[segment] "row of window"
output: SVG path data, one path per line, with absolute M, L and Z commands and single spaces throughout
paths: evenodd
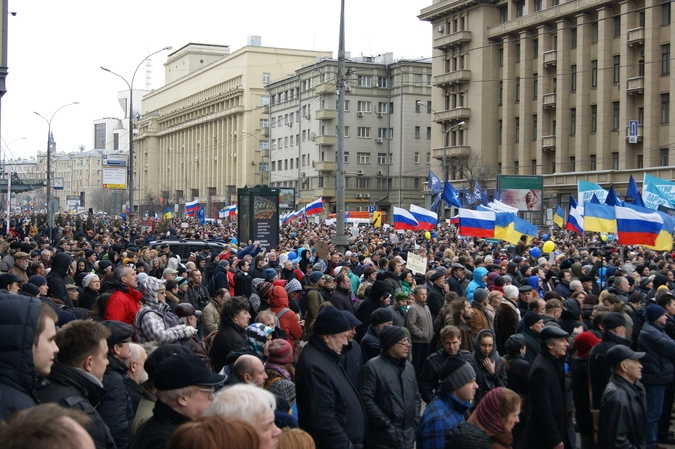
M 271 171 L 289 170 L 298 169 L 298 158 L 290 158 L 288 159 L 280 160 L 271 162 Z M 356 163 L 359 165 L 371 165 L 371 152 L 357 152 L 356 159 Z M 393 162 L 391 154 L 385 153 L 377 153 L 376 165 L 392 165 Z M 415 152 L 413 156 L 413 164 L 420 164 L 422 156 L 420 152 Z M 302 166 L 305 167 L 311 163 L 310 156 L 308 155 L 302 155 Z M 350 164 L 349 152 L 344 152 L 344 164 Z M 426 164 L 430 164 L 430 153 L 426 153 Z

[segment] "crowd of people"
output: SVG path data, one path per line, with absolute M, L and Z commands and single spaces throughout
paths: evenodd
M 440 226 L 432 233 L 366 226 L 348 229 L 349 244 L 342 250 L 330 244 L 336 228 L 320 223 L 282 226 L 277 247 L 268 249 L 256 241 L 238 242 L 236 225 L 170 221 L 168 230 L 153 232 L 98 221 L 71 221 L 48 236 L 47 229 L 27 219 L 0 240 L 0 448 L 39 447 L 117 449 L 180 449 L 225 447 L 246 449 L 303 448 L 335 449 L 542 448 L 561 449 L 658 448 L 675 442 L 670 426 L 675 387 L 675 266 L 674 255 L 559 231 L 549 233 L 556 249 L 542 255 L 544 237 L 509 245 L 459 236 L 454 226 Z M 219 253 L 209 244 L 183 260 L 171 252 L 171 241 L 222 242 Z

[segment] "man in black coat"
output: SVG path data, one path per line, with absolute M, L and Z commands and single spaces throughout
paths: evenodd
M 465 270 L 462 265 L 457 263 L 453 263 L 451 269 L 451 276 L 447 279 L 447 283 L 449 287 L 450 291 L 455 292 L 459 297 L 464 296 L 464 290 L 462 287 L 462 283 L 464 279 L 465 275 Z
M 529 376 L 530 384 L 530 405 L 529 414 L 525 430 L 523 447 L 532 448 L 559 449 L 571 449 L 567 426 L 567 410 L 564 371 L 565 356 L 569 345 L 567 338 L 569 334 L 560 328 L 553 326 L 547 326 L 540 332 L 541 350 L 531 367 Z
M 211 372 L 197 356 L 190 354 L 175 354 L 161 361 L 157 366 L 154 373 L 154 383 L 157 390 L 157 399 L 153 411 L 153 416 L 141 426 L 134 436 L 131 446 L 132 449 L 165 449 L 174 431 L 179 425 L 202 416 L 214 398 L 217 387 L 223 384 L 225 377 Z
M 360 342 L 366 333 L 369 325 L 371 313 L 381 307 L 388 307 L 391 302 L 391 296 L 389 293 L 387 285 L 383 280 L 376 280 L 371 287 L 368 296 L 361 304 L 355 314 L 356 318 L 363 323 L 356 329 L 357 333 L 355 339 Z
M 105 392 L 102 383 L 102 379 L 108 364 L 106 339 L 111 332 L 100 322 L 77 320 L 69 322 L 56 333 L 55 341 L 60 350 L 57 361 L 54 365 L 48 378 L 50 384 L 36 392 L 41 402 L 54 402 L 64 407 L 84 411 L 92 420 L 87 429 L 93 440 L 97 449 L 111 449 L 116 447 L 109 429 L 95 408 L 100 402 Z
M 296 389 L 299 426 L 314 438 L 317 449 L 362 449 L 365 443 L 366 429 L 366 416 L 363 404 L 355 387 L 339 364 L 339 360 L 344 346 L 348 343 L 348 333 L 352 327 L 345 314 L 332 307 L 327 307 L 318 314 L 314 323 L 313 333 L 299 358 L 296 368 Z
M 601 449 L 628 448 L 645 448 L 647 439 L 646 418 L 646 402 L 644 389 L 638 381 L 641 377 L 641 370 L 642 366 L 639 360 L 645 356 L 645 352 L 634 352 L 625 345 L 615 345 L 606 353 L 606 361 L 611 366 L 612 374 L 602 397 L 598 428 L 598 445 Z
M 606 363 L 605 358 L 608 351 L 615 345 L 620 344 L 630 347 L 630 341 L 625 338 L 626 326 L 626 322 L 622 314 L 615 312 L 610 312 L 603 316 L 602 321 L 603 334 L 602 341 L 593 347 L 588 358 L 588 362 L 592 396 L 592 401 L 591 408 L 595 410 L 599 409 L 602 395 L 610 377 L 610 366 Z
M 225 303 L 221 313 L 219 330 L 215 337 L 209 354 L 216 372 L 220 372 L 226 364 L 227 355 L 234 351 L 237 351 L 247 346 L 244 331 L 249 323 L 250 317 L 248 300 L 235 296 Z
M 385 326 L 380 329 L 379 339 L 382 351 L 380 355 L 372 359 L 364 365 L 359 378 L 359 391 L 365 407 L 367 418 L 370 423 L 379 423 L 368 427 L 367 440 L 369 449 L 409 449 L 414 446 L 416 438 L 416 430 L 420 415 L 421 402 L 414 369 L 411 363 L 406 358 L 410 350 L 410 344 L 402 328 L 394 326 Z
M 336 283 L 336 289 L 331 293 L 330 302 L 339 310 L 345 310 L 354 313 L 354 311 L 351 299 L 351 283 L 348 275 L 343 273 L 338 275 L 335 281 Z

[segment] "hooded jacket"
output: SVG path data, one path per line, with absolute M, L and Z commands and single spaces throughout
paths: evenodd
M 60 300 L 65 304 L 67 308 L 72 308 L 73 306 L 66 289 L 65 280 L 70 264 L 72 260 L 71 256 L 65 253 L 58 253 L 53 256 L 50 272 L 46 276 L 50 296 L 51 296 Z
M 14 412 L 37 405 L 35 390 L 37 382 L 37 375 L 34 368 L 32 348 L 34 335 L 39 313 L 40 301 L 35 298 L 28 298 L 12 294 L 5 294 L 0 296 L 0 340 L 2 344 L 0 348 L 0 419 L 5 419 Z
M 489 330 L 481 330 L 475 338 L 474 347 L 474 356 L 472 361 L 476 377 L 476 382 L 479 387 L 475 394 L 474 401 L 475 405 L 491 390 L 497 387 L 507 387 L 507 371 L 504 363 L 497 352 L 496 341 L 493 333 Z M 488 356 L 484 355 L 480 348 L 480 340 L 487 336 L 492 337 L 493 341 L 492 350 Z M 483 361 L 488 358 L 495 363 L 495 374 L 490 374 L 484 366 Z
M 279 326 L 286 334 L 286 339 L 291 345 L 291 347 L 295 348 L 295 341 L 300 340 L 302 333 L 302 329 L 300 325 L 296 314 L 290 309 L 288 295 L 283 287 L 273 286 L 268 293 L 268 298 L 272 312 L 276 314 L 279 321 Z M 282 314 L 279 313 L 285 309 L 289 309 Z
M 535 292 L 537 293 L 538 297 L 543 299 L 544 295 L 544 293 L 540 287 L 540 283 L 539 285 L 540 280 L 539 276 L 534 275 L 536 276 L 532 276 L 528 277 L 527 281 L 528 285 L 532 287 Z
M 488 271 L 482 267 L 477 267 L 473 272 L 473 279 L 466 288 L 465 295 L 469 301 L 473 301 L 473 296 L 474 292 L 477 288 L 482 287 L 486 288 L 486 284 L 482 280 L 483 276 L 487 275 Z
M 172 312 L 169 304 L 158 302 L 156 295 L 146 295 L 143 297 L 144 305 L 136 315 L 134 322 L 136 340 L 140 343 L 155 341 L 161 345 L 169 343 L 175 343 L 182 339 L 190 338 L 197 333 L 196 329 L 180 323 L 179 318 Z

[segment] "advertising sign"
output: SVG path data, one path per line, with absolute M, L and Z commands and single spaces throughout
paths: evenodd
M 295 210 L 295 188 L 279 188 L 279 208 L 282 210 Z
M 543 176 L 498 175 L 497 186 L 502 202 L 521 211 L 542 211 Z
M 111 154 L 107 155 L 103 155 L 103 166 L 114 166 L 123 167 L 127 165 L 127 155 L 123 154 Z
M 126 168 L 102 168 L 102 187 L 110 189 L 126 189 L 126 184 L 127 172 Z
M 275 248 L 278 243 L 279 228 L 278 205 L 278 199 L 277 195 L 253 195 L 253 226 L 254 240 L 260 241 L 261 247 L 266 249 Z

